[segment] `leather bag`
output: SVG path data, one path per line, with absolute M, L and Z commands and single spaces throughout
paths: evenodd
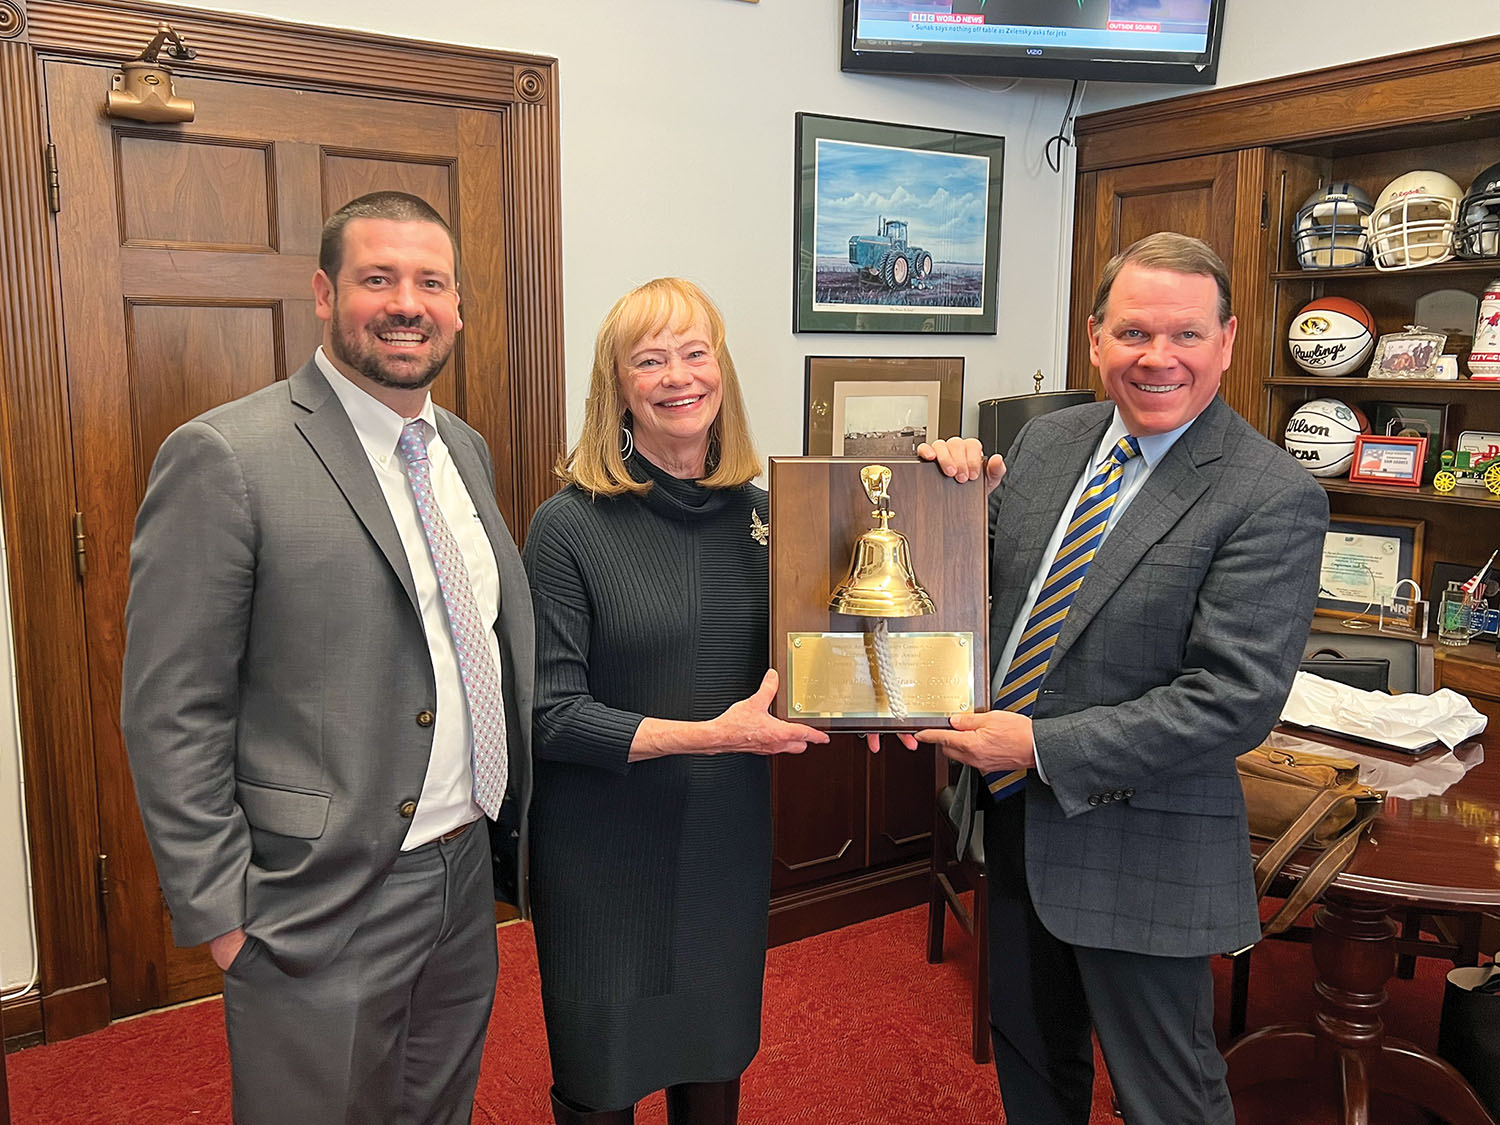
M 1257 897 L 1263 897 L 1286 864 L 1300 848 L 1320 849 L 1323 853 L 1303 875 L 1281 908 L 1262 927 L 1263 937 L 1283 932 L 1323 892 L 1350 860 L 1369 823 L 1379 812 L 1386 795 L 1358 782 L 1358 764 L 1350 759 L 1281 750 L 1261 746 L 1236 759 L 1244 792 L 1251 835 L 1271 842 L 1253 869 Z

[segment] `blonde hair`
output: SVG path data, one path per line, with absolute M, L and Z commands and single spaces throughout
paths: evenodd
M 621 430 L 628 412 L 620 389 L 620 371 L 630 352 L 643 341 L 669 328 L 680 333 L 700 319 L 708 326 L 710 342 L 721 373 L 721 400 L 719 412 L 710 426 L 707 476 L 699 482 L 707 488 L 735 488 L 758 477 L 763 469 L 750 435 L 740 384 L 726 345 L 724 319 L 710 298 L 695 284 L 680 278 L 659 278 L 641 285 L 620 298 L 605 317 L 597 335 L 583 427 L 577 444 L 558 462 L 555 471 L 560 478 L 598 497 L 647 492 L 652 485 L 634 479 L 625 465 L 621 449 Z

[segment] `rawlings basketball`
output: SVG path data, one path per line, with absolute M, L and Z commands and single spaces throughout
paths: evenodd
M 1317 476 L 1334 476 L 1347 472 L 1351 462 L 1357 435 L 1368 431 L 1366 420 L 1359 410 L 1335 399 L 1317 399 L 1304 404 L 1292 415 L 1285 429 L 1284 444 L 1292 456 Z
M 1294 361 L 1304 370 L 1312 374 L 1340 376 L 1354 372 L 1368 360 L 1373 350 L 1376 333 L 1374 320 L 1368 309 L 1359 302 L 1341 297 L 1324 297 L 1310 302 L 1295 315 L 1288 332 L 1288 343 Z

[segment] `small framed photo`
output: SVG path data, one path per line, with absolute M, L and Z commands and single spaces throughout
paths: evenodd
M 803 113 L 796 114 L 793 332 L 975 333 L 996 333 L 1001 207 L 1005 140 L 1001 137 Z
M 1447 339 L 1446 334 L 1419 328 L 1409 328 L 1406 332 L 1384 334 L 1376 342 L 1368 375 L 1372 378 L 1401 379 L 1436 379 L 1440 376 L 1439 360 Z
M 964 362 L 962 357 L 880 357 L 808 356 L 806 360 L 806 410 L 804 428 L 804 453 L 811 456 L 910 457 L 921 442 L 957 435 L 961 424 Z
M 1339 516 L 1330 520 L 1322 558 L 1315 614 L 1368 623 L 1378 622 L 1380 602 L 1391 598 L 1399 582 L 1421 579 L 1425 523 L 1420 520 L 1371 517 L 1346 518 Z
M 1381 484 L 1415 488 L 1421 486 L 1428 443 L 1427 437 L 1388 436 L 1361 434 L 1356 437 L 1354 451 L 1348 477 L 1352 483 Z

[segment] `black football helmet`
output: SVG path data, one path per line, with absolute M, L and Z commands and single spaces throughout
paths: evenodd
M 1500 163 L 1495 163 L 1479 173 L 1463 199 L 1455 232 L 1455 242 L 1459 255 L 1465 258 L 1500 258 Z

